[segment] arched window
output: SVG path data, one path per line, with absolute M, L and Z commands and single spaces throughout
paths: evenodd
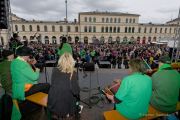
M 151 42 L 151 37 L 148 37 L 148 42 Z
M 112 40 L 113 42 L 111 35 L 108 39 L 108 43 L 112 43 Z
M 78 32 L 78 26 L 75 27 L 75 32 Z
M 133 34 L 135 32 L 135 28 L 133 26 L 132 31 Z
M 120 37 L 118 37 L 120 36 L 116 37 L 116 41 L 119 45 L 120 41 Z
M 32 25 L 29 25 L 29 31 L 34 31 L 32 29 Z
M 18 27 L 19 26 L 15 25 L 15 31 L 18 31 Z
M 89 32 L 92 32 L 92 28 L 93 27 L 89 26 Z
M 155 33 L 157 33 L 157 28 L 155 28 Z
M 117 30 L 118 33 L 120 33 L 120 27 L 118 27 Z
M 110 21 L 111 24 L 113 22 L 113 18 L 111 18 Z
M 84 21 L 87 22 L 87 17 L 85 17 Z
M 52 32 L 55 32 L 55 26 L 52 26 Z
M 68 42 L 70 42 L 71 44 L 72 40 L 71 36 L 68 36 Z
M 34 36 L 30 36 L 30 40 L 34 40 Z
M 133 23 L 135 23 L 135 19 L 133 19 Z
M 115 19 L 114 17 L 114 23 L 118 22 L 117 21 L 116 17 Z
M 126 23 L 128 23 L 128 18 L 126 18 Z
M 71 27 L 69 26 L 67 26 L 67 31 L 70 32 L 71 32 Z
M 125 33 L 127 33 L 127 27 L 125 27 Z
M 63 32 L 63 26 L 60 26 L 60 32 Z
M 84 32 L 87 32 L 87 26 L 84 27 Z
M 149 33 L 152 33 L 152 28 L 150 28 L 149 31 Z
M 146 33 L 146 29 L 147 30 L 145 26 L 144 31 L 144 33 Z
M 162 33 L 162 28 L 160 28 L 160 33 Z
M 112 27 L 110 27 L 110 33 L 112 33 Z
M 4 39 L 5 38 L 1 37 L 1 45 L 4 46 Z
M 141 27 L 138 28 L 138 33 L 141 33 Z
M 93 26 L 93 32 L 96 32 L 96 26 Z
M 86 35 L 84 38 L 84 43 L 87 44 L 88 44 L 88 37 Z
M 127 42 L 125 41 L 127 41 L 127 37 L 125 36 L 123 39 L 123 41 Z
M 104 44 L 105 40 L 103 36 L 101 36 L 100 41 L 101 44 Z
M 101 31 L 103 34 L 104 31 L 104 27 L 101 27 Z
M 109 18 L 106 18 L 106 23 L 109 23 Z
M 130 19 L 129 22 L 130 24 L 132 21 L 132 19 Z
M 165 28 L 165 33 L 167 33 L 167 28 Z
M 106 27 L 106 32 L 108 32 L 108 27 Z
M 114 27 L 114 31 L 112 32 L 116 33 L 116 27 Z
M 41 26 L 37 25 L 37 31 L 40 31 L 40 27 Z
M 47 26 L 44 26 L 44 31 L 47 32 L 48 31 Z
M 52 42 L 53 44 L 57 44 L 57 41 L 55 36 L 52 37 Z
M 120 17 L 119 19 L 118 17 L 118 23 L 122 22 L 121 21 Z
M 129 27 L 129 31 L 127 32 L 131 33 L 131 27 Z
M 157 38 L 155 37 L 153 37 L 153 41 L 156 41 Z
M 27 40 L 27 37 L 25 36 L 23 36 L 23 40 Z
M 22 31 L 25 31 L 25 27 L 26 26 L 22 25 Z
M 92 18 L 90 16 L 89 18 L 89 22 L 92 22 Z
M 45 36 L 44 41 L 45 39 L 45 44 L 49 44 L 49 37 L 47 36 Z
M 103 24 L 105 21 L 103 17 L 102 20 Z
M 96 22 L 96 18 L 94 16 L 93 21 L 94 22 Z

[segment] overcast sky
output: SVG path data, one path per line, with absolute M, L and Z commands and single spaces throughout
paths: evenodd
M 73 20 L 74 18 L 78 18 L 78 12 L 97 11 L 95 10 L 102 11 L 121 12 L 125 12 L 131 13 L 140 14 L 140 22 L 143 23 L 153 22 L 154 23 L 164 23 L 172 19 L 177 18 L 180 6 L 180 0 L 68 0 L 68 20 Z M 11 0 L 11 6 L 12 12 L 16 14 L 17 16 L 30 20 L 34 19 L 37 20 L 51 20 L 55 21 L 62 20 L 65 18 L 65 0 Z

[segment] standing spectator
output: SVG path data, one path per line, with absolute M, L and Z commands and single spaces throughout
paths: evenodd
M 72 53 L 72 48 L 70 44 L 66 42 L 68 41 L 67 40 L 66 37 L 63 37 L 62 40 L 62 42 L 58 50 L 58 55 L 60 56 L 64 54 L 66 52 L 70 53 L 71 55 Z

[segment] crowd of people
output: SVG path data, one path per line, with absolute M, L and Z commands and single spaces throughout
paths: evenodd
M 18 36 L 14 34 L 14 39 L 11 40 L 9 50 L 3 50 L 2 54 L 4 59 L 0 64 L 0 81 L 7 94 L 12 95 L 13 102 L 11 120 L 19 120 L 24 117 L 21 113 L 22 107 L 19 112 L 18 107 L 14 104 L 14 100 L 18 100 L 18 104 L 22 104 L 26 97 L 39 92 L 43 92 L 49 95 L 47 106 L 53 119 L 59 119 L 68 118 L 74 120 L 79 118 L 78 113 L 81 111 L 79 103 L 80 97 L 80 91 L 77 79 L 77 74 L 74 68 L 76 62 L 89 63 L 93 62 L 95 64 L 99 65 L 101 61 L 109 61 L 113 68 L 121 69 L 122 68 L 129 69 L 129 75 L 117 83 L 121 86 L 120 87 L 115 95 L 110 95 L 106 93 L 107 98 L 111 100 L 115 105 L 115 109 L 122 115 L 128 119 L 138 119 L 146 115 L 150 104 L 155 108 L 160 111 L 168 113 L 172 113 L 176 111 L 176 106 L 179 100 L 180 78 L 180 74 L 170 66 L 169 48 L 166 46 L 159 46 L 151 44 L 144 45 L 140 44 L 82 44 L 84 43 L 69 44 L 64 36 L 60 45 L 47 45 L 40 43 L 21 43 Z M 46 60 L 57 60 L 57 67 L 53 68 L 51 80 L 51 85 L 48 83 L 38 83 L 40 72 L 40 70 L 36 67 L 43 66 Z M 145 74 L 146 66 L 149 68 L 154 68 L 159 67 L 156 73 L 154 73 L 151 78 Z

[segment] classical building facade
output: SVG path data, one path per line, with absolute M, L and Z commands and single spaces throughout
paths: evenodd
M 176 33 L 176 30 L 180 28 L 180 15 L 178 18 L 168 22 L 164 24 L 143 23 L 139 23 L 139 19 L 140 15 L 136 14 L 123 13 L 119 12 L 100 12 L 94 11 L 96 12 L 83 12 L 79 13 L 78 22 L 76 19 L 72 22 L 58 21 L 48 21 L 26 20 L 15 15 L 12 15 L 12 26 L 13 32 L 18 32 L 22 40 L 37 41 L 48 44 L 60 44 L 62 36 L 67 36 L 70 42 L 75 42 L 79 41 L 87 43 L 98 42 L 103 43 L 108 42 L 110 43 L 115 42 L 119 43 L 125 41 L 133 41 L 138 42 L 143 44 L 154 41 L 158 41 L 161 39 L 165 38 L 167 39 L 175 37 Z M 1 30 L 1 39 L 0 44 L 6 45 L 8 43 L 8 39 L 7 30 Z

